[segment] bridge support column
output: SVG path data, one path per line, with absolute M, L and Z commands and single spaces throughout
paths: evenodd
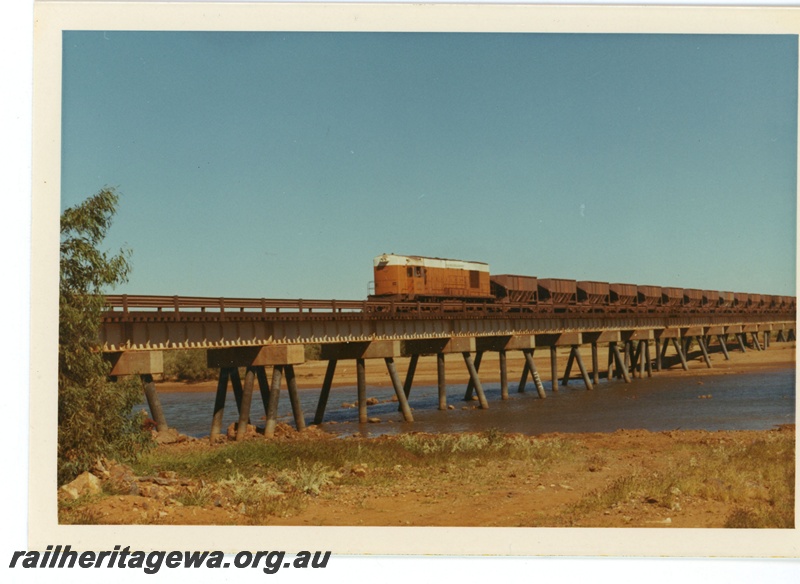
M 446 379 L 445 374 L 445 357 L 444 353 L 437 353 L 437 372 L 438 392 L 439 410 L 446 410 L 447 408 Z
M 143 385 L 145 395 L 151 415 L 156 424 L 156 430 L 160 432 L 168 430 L 168 427 L 160 400 L 158 396 L 152 374 L 139 375 Z
M 725 338 L 726 335 L 718 335 L 717 338 L 720 344 L 725 360 L 730 360 L 729 354 L 727 348 Z
M 551 389 L 554 393 L 558 391 L 558 377 L 557 354 L 557 347 L 554 345 L 550 347 L 551 371 Z
M 270 389 L 266 373 L 266 366 L 256 366 L 254 367 L 261 397 L 265 415 L 267 411 L 270 397 Z
M 607 381 L 611 383 L 614 373 L 614 355 L 612 349 L 612 343 L 610 342 L 608 346 L 607 372 Z
M 479 378 L 477 369 L 473 362 L 470 352 L 463 352 L 462 354 L 470 375 L 471 380 L 475 390 L 477 392 L 481 408 L 484 409 L 488 409 L 488 404 Z
M 662 370 L 661 342 L 660 338 L 655 338 L 655 346 L 654 350 L 655 354 L 655 370 L 659 372 Z
M 644 357 L 645 367 L 648 378 L 652 377 L 652 364 L 651 360 L 650 355 L 649 341 L 644 341 Z
M 796 333 L 794 329 L 790 329 L 788 333 L 787 340 L 790 341 L 796 341 Z
M 532 377 L 536 386 L 539 397 L 543 399 L 547 396 L 546 395 L 533 359 L 533 349 L 528 349 L 523 351 L 528 368 L 531 372 Z
M 682 367 L 684 370 L 688 370 L 688 365 L 686 360 L 686 356 L 685 356 L 679 343 L 677 339 L 673 338 L 671 340 L 674 347 L 678 355 L 681 362 Z
M 662 361 L 663 361 L 666 355 L 666 353 L 670 343 L 669 338 L 666 338 L 664 341 L 663 347 L 661 348 L 660 357 Z
M 769 348 L 771 333 L 770 331 L 765 331 L 764 334 L 764 346 L 765 350 Z
M 367 423 L 368 418 L 367 414 L 366 393 L 366 382 L 365 359 L 361 358 L 356 358 L 357 378 L 357 397 L 358 407 L 359 423 Z
M 706 345 L 704 339 L 701 337 L 697 337 L 697 341 L 702 353 L 705 362 L 708 368 L 712 368 L 712 366 Z
M 299 398 L 295 374 L 293 365 L 284 365 L 288 392 L 295 422 L 297 431 L 304 431 L 306 427 L 302 410 Z
M 518 386 L 518 393 L 524 393 L 526 384 L 527 384 L 527 380 L 529 373 L 529 367 L 526 359 L 525 361 Z
M 500 381 L 501 385 L 501 400 L 508 400 L 508 386 L 507 363 L 507 358 L 505 350 L 500 350 L 499 354 Z
M 594 385 L 599 384 L 599 374 L 598 351 L 597 342 L 591 342 L 592 362 L 592 376 Z
M 326 409 L 328 400 L 337 363 L 337 359 L 330 359 L 328 364 L 319 399 L 314 419 L 314 424 L 321 424 L 324 418 L 324 414 Z
M 623 352 L 624 360 L 623 367 L 625 371 L 630 373 L 631 369 L 631 356 L 630 349 L 631 341 L 625 341 L 623 347 Z
M 562 381 L 562 386 L 567 386 L 569 381 L 570 376 L 575 357 L 574 346 L 570 351 L 564 375 Z
M 778 331 L 778 336 L 777 334 L 776 342 L 785 342 L 786 340 L 783 330 L 782 329 Z
M 466 401 L 471 401 L 473 396 L 473 392 L 475 388 L 474 380 L 471 377 L 468 383 L 465 394 L 464 399 Z M 476 355 L 474 361 L 474 365 L 476 372 L 479 372 L 483 354 L 483 351 L 476 351 Z
M 623 360 L 618 347 L 616 343 L 611 343 L 610 346 L 612 349 L 616 364 L 617 371 L 620 372 L 623 378 L 626 383 L 630 383 L 631 381 L 628 370 L 624 365 Z
M 403 390 L 407 400 L 409 398 L 415 372 L 419 358 L 419 354 L 414 353 L 411 357 L 409 363 L 409 368 L 408 368 L 403 386 Z M 402 406 L 398 403 L 398 411 L 402 411 Z
M 752 337 L 754 345 L 758 351 L 762 351 L 762 348 L 760 342 L 759 344 L 758 333 L 756 332 L 752 332 Z
M 628 366 L 630 370 L 630 374 L 632 378 L 636 378 L 638 371 L 639 355 L 639 351 L 641 348 L 641 341 L 636 342 L 630 341 L 630 357 Z
M 643 340 L 640 340 L 638 346 L 636 354 L 636 359 L 638 360 L 639 368 L 639 379 L 644 378 L 645 374 L 646 367 L 645 362 L 645 357 L 647 341 Z
M 270 388 L 269 399 L 266 416 L 265 437 L 270 437 L 274 436 L 274 432 L 277 425 L 277 415 L 279 403 L 281 381 L 283 376 L 283 365 L 274 365 L 272 381 Z
M 241 414 L 242 410 L 243 389 L 238 367 L 231 367 L 229 371 L 229 377 L 232 387 L 237 408 L 237 412 Z
M 742 353 L 746 352 L 745 342 L 743 337 L 743 333 L 736 333 L 735 336 L 737 340 L 740 349 Z
M 253 390 L 255 379 L 255 369 L 251 367 L 247 367 L 246 372 L 237 426 L 236 441 L 242 441 L 246 434 L 246 429 L 249 422 L 249 414 L 251 407 Z
M 572 353 L 574 353 L 575 359 L 581 373 L 585 385 L 587 390 L 593 390 L 593 386 L 586 369 L 585 369 L 579 350 L 579 346 L 572 346 Z
M 214 444 L 220 433 L 227 391 L 230 368 L 221 368 L 219 376 L 215 401 L 210 438 L 211 444 Z
M 108 375 L 110 379 L 114 380 L 121 377 L 137 376 L 141 381 L 151 417 L 155 421 L 157 431 L 166 431 L 168 427 L 154 381 L 153 374 L 163 374 L 163 351 L 137 351 L 118 351 L 103 353 L 103 359 L 111 364 Z
M 393 357 L 385 357 L 384 359 L 397 397 L 400 404 L 404 419 L 407 422 L 413 422 L 413 418 L 410 407 L 405 394 L 399 380 Z
M 410 392 L 415 374 L 415 372 L 419 358 L 419 354 L 413 354 L 410 359 L 409 366 L 404 383 L 403 389 L 407 399 L 410 395 Z

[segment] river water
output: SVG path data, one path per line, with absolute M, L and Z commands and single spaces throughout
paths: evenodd
M 510 385 L 510 400 L 501 401 L 499 383 L 483 385 L 489 404 L 489 410 L 472 409 L 478 402 L 463 402 L 464 385 L 448 385 L 448 402 L 456 409 L 439 412 L 437 387 L 413 387 L 409 401 L 415 422 L 405 423 L 396 403 L 388 401 L 395 395 L 392 388 L 368 388 L 367 395 L 378 399 L 381 403 L 368 407 L 368 417 L 381 419 L 379 423 L 358 424 L 358 409 L 341 407 L 343 403 L 356 403 L 356 387 L 332 388 L 322 429 L 335 434 L 374 436 L 414 431 L 435 432 L 476 432 L 494 429 L 531 435 L 550 432 L 610 432 L 620 429 L 643 429 L 654 431 L 681 429 L 726 430 L 761 430 L 795 422 L 795 369 L 780 369 L 740 374 L 659 376 L 644 380 L 634 379 L 632 383 L 602 380 L 593 391 L 587 391 L 582 383 L 574 381 L 554 394 L 545 382 L 547 398 L 540 400 L 531 382 L 526 393 L 517 393 L 515 384 Z M 197 437 L 207 436 L 210 431 L 215 392 L 159 393 L 168 424 L 183 433 Z M 319 390 L 300 390 L 301 403 L 307 425 L 313 420 L 319 394 Z M 264 424 L 264 409 L 256 384 L 250 418 L 261 428 Z M 280 396 L 279 422 L 293 424 L 288 395 L 284 389 Z M 233 393 L 229 390 L 222 429 L 238 419 Z

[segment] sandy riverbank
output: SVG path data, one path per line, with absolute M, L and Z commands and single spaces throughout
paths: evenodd
M 217 525 L 597 527 L 792 527 L 794 520 L 794 425 L 767 431 L 620 431 L 604 434 L 550 434 L 534 437 L 496 433 L 427 435 L 421 433 L 371 439 L 355 437 L 336 440 L 316 428 L 299 435 L 286 426 L 272 441 L 257 435 L 241 443 L 211 445 L 205 440 L 161 446 L 133 468 L 113 467 L 105 478 L 104 494 L 73 503 L 61 502 L 59 518 L 62 523 Z
M 692 374 L 727 374 L 793 367 L 796 363 L 795 342 L 772 343 L 767 351 L 748 350 L 744 354 L 732 344 L 728 347 L 731 360 L 726 360 L 718 345 L 713 345 L 710 349 L 711 370 L 706 366 L 696 346 L 690 355 L 689 370 Z M 320 361 L 311 361 L 295 367 L 299 389 L 321 389 L 328 362 Z M 435 356 L 424 356 L 419 359 L 414 378 L 414 385 L 433 386 L 437 385 L 437 365 Z M 366 360 L 367 385 L 374 387 L 387 387 L 392 384 L 383 359 Z M 216 391 L 216 381 L 193 383 L 173 382 L 157 382 L 157 389 L 161 392 L 199 392 Z M 467 383 L 470 378 L 461 355 L 446 355 L 446 383 Z M 496 353 L 485 353 L 479 372 L 481 381 L 497 383 L 500 377 L 499 360 Z M 333 387 L 356 386 L 356 369 L 354 361 L 340 361 L 337 366 Z M 515 351 L 507 353 L 507 367 L 510 387 L 517 387 L 524 365 L 524 358 L 521 352 Z M 544 382 L 549 382 L 551 375 L 549 349 L 539 349 L 534 355 L 535 364 Z M 685 374 L 680 365 L 671 358 L 671 368 L 653 373 L 660 376 Z M 569 353 L 568 347 L 558 350 L 559 372 L 563 375 Z M 395 362 L 402 381 L 408 368 L 410 358 L 397 358 Z M 589 347 L 581 347 L 582 361 L 591 374 L 591 351 Z M 599 365 L 602 378 L 606 370 L 607 352 L 601 349 L 599 353 Z M 575 364 L 571 375 L 578 383 L 580 374 Z M 667 354 L 668 359 L 675 355 L 671 347 Z

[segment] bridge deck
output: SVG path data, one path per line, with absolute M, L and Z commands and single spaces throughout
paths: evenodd
M 422 303 L 371 303 L 359 301 L 236 299 L 108 296 L 109 310 L 104 314 L 101 335 L 103 350 L 109 352 L 128 350 L 159 350 L 285 344 L 360 342 L 379 340 L 408 340 L 424 338 L 480 337 L 623 331 L 766 325 L 792 326 L 797 316 L 793 310 L 746 313 L 698 310 L 691 312 L 659 311 L 597 312 L 577 307 L 574 312 L 557 313 L 536 311 L 525 305 L 491 305 L 456 302 L 428 304 Z

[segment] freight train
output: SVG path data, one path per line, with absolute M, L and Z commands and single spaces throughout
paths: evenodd
M 427 257 L 384 254 L 374 258 L 374 293 L 368 297 L 370 301 L 427 302 L 457 301 L 490 305 L 507 310 L 521 310 L 537 312 L 706 312 L 747 313 L 790 312 L 795 310 L 796 297 L 682 288 L 536 277 L 505 274 L 491 276 L 488 263 Z

